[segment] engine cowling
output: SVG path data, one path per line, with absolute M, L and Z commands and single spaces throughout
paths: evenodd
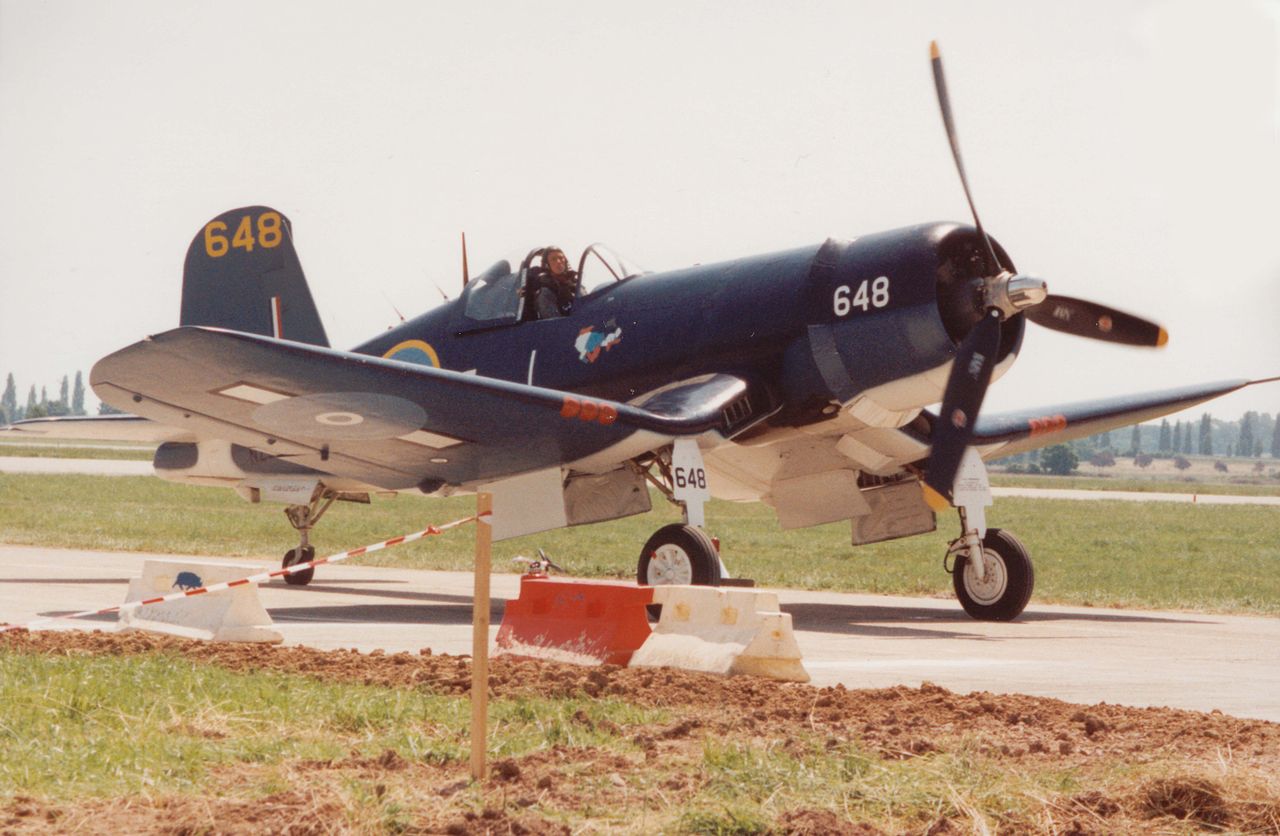
M 829 239 L 814 257 L 805 289 L 806 330 L 786 351 L 783 380 L 788 402 L 799 406 L 795 420 L 816 420 L 872 391 L 879 391 L 882 409 L 906 413 L 941 400 L 948 365 L 968 332 L 983 317 L 983 244 L 974 227 L 952 223 L 934 223 L 865 236 L 848 243 Z M 1018 314 L 1003 322 L 998 374 L 1019 349 L 1026 321 Z M 1006 253 L 993 241 L 1003 264 L 1011 265 Z

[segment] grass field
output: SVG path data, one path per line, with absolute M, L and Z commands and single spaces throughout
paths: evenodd
M 438 677 L 359 681 L 372 668 L 297 670 L 231 664 L 230 650 L 212 661 L 206 648 L 127 649 L 104 638 L 44 645 L 17 642 L 0 649 L 0 828 L 57 832 L 532 833 L 932 833 L 1195 832 L 1196 828 L 1270 833 L 1280 818 L 1271 724 L 1171 711 L 1077 706 L 1034 698 L 953 695 L 937 687 L 851 692 L 683 674 L 659 683 L 652 672 L 499 662 L 488 735 L 489 781 L 467 781 L 469 705 L 464 690 Z M 467 661 L 397 655 L 380 660 L 399 670 L 465 673 Z M 1235 758 L 1215 758 L 1210 750 L 1224 739 L 1239 741 Z M 283 647 L 270 655 L 278 661 L 299 654 Z
M 1006 498 L 989 510 L 989 525 L 1011 530 L 1026 543 L 1036 564 L 1036 601 L 1074 604 L 1280 614 L 1280 509 L 1260 506 L 1215 506 L 1166 503 L 1080 502 Z M 255 557 L 274 561 L 295 541 L 279 505 L 250 505 L 227 490 L 173 485 L 154 478 L 0 474 L 0 542 L 76 548 Z M 852 548 L 848 526 L 841 523 L 785 533 L 763 505 L 714 502 L 708 508 L 709 529 L 721 539 L 724 560 L 734 576 L 754 578 L 761 585 L 899 594 L 951 595 L 950 578 L 941 567 L 947 543 L 956 533 L 956 519 L 944 514 L 935 533 L 872 546 Z M 642 544 L 655 529 L 679 517 L 667 503 L 655 501 L 655 511 L 623 520 L 529 536 L 495 544 L 494 564 L 497 571 L 517 571 L 512 556 L 534 554 L 540 546 L 576 576 L 631 577 Z M 365 506 L 337 503 L 313 534 L 320 554 L 338 552 L 469 515 L 475 506 L 472 497 L 442 500 L 402 496 Z M 360 559 L 364 564 L 440 569 L 470 569 L 472 542 L 469 528 Z
M 1099 476 L 1083 475 L 1065 476 L 993 473 L 989 477 L 993 486 L 1044 489 L 1071 489 L 1082 490 L 1236 495 L 1247 496 L 1280 496 L 1280 480 L 1250 478 L 1246 481 L 1214 480 L 1208 476 L 1180 478 L 1169 476 L 1142 478 L 1131 476 Z

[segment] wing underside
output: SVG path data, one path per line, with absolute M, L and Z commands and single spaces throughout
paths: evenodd
M 242 333 L 208 328 L 182 327 L 151 337 L 104 358 L 92 369 L 91 384 L 100 398 L 197 439 L 219 439 L 290 460 L 300 465 L 388 489 L 472 484 L 597 457 L 610 450 L 653 449 L 680 435 L 696 435 L 721 429 L 727 408 L 747 390 L 744 381 L 718 374 L 691 384 L 689 397 L 636 406 L 582 397 L 573 394 Z

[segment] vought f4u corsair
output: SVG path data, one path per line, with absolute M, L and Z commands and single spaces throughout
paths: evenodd
M 1239 380 L 995 416 L 979 415 L 987 387 L 1015 363 L 1027 321 L 1087 338 L 1148 348 L 1164 344 L 1166 332 L 1144 319 L 1094 303 L 1050 293 L 1045 281 L 1018 272 L 1007 252 L 983 228 L 969 195 L 936 45 L 932 57 L 938 104 L 974 224 L 938 222 L 670 272 L 638 274 L 604 246 L 591 245 L 572 263 L 554 247 L 536 247 L 518 264 L 501 261 L 465 283 L 461 296 L 344 352 L 330 347 L 294 250 L 292 226 L 282 213 L 260 205 L 226 212 L 202 227 L 186 253 L 180 327 L 147 338 L 99 360 L 90 376 L 97 396 L 131 415 L 24 422 L 17 431 L 158 441 L 155 470 L 167 480 L 232 487 L 250 501 L 281 501 L 301 540 L 284 565 L 311 560 L 310 530 L 332 502 L 403 490 L 433 495 L 486 491 L 494 496 L 495 539 L 639 514 L 650 509 L 650 485 L 684 509 L 686 523 L 663 527 L 642 546 L 639 582 L 719 584 L 725 569 L 704 526 L 703 503 L 709 497 L 768 503 L 786 529 L 850 520 L 854 545 L 934 531 L 937 511 L 955 506 L 961 524 L 952 548 L 954 588 L 966 612 L 979 619 L 1012 619 L 1022 612 L 1033 590 L 1033 564 L 1016 537 L 984 524 L 990 498 L 983 461 L 1166 415 L 1250 384 Z M 305 585 L 310 571 L 287 576 Z

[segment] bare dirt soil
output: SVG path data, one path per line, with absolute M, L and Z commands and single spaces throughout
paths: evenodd
M 700 757 L 706 740 L 775 741 L 786 750 L 793 741 L 825 738 L 828 749 L 853 742 L 889 761 L 966 749 L 1012 771 L 1035 769 L 1097 770 L 1106 765 L 1180 764 L 1174 775 L 1137 781 L 1121 793 L 1088 792 L 1045 800 L 1047 813 L 1032 820 L 1001 822 L 1000 832 L 1167 832 L 1170 827 L 1196 830 L 1280 833 L 1280 786 L 1271 778 L 1280 774 L 1280 724 L 1172 709 L 1072 704 L 1052 699 L 984 693 L 956 694 L 934 685 L 870 690 L 822 688 L 743 677 L 726 678 L 666 669 L 591 668 L 504 657 L 491 663 L 491 691 L 494 697 L 612 696 L 643 706 L 664 707 L 679 718 L 668 726 L 616 730 L 633 740 L 636 754 L 560 746 L 493 763 L 480 808 L 460 802 L 468 785 L 466 764 L 428 764 L 407 761 L 391 749 L 374 758 L 286 764 L 292 789 L 261 799 L 236 793 L 259 767 L 247 763 L 213 777 L 205 797 L 86 799 L 70 805 L 20 796 L 0 801 L 0 832 L 323 833 L 367 829 L 344 813 L 336 776 L 371 780 L 386 793 L 414 787 L 409 821 L 390 828 L 404 832 L 463 833 L 568 833 L 568 826 L 530 810 L 609 808 L 657 812 L 690 799 L 701 787 Z M 277 671 L 334 681 L 427 689 L 436 693 L 465 695 L 471 686 L 469 657 L 324 651 L 298 647 L 205 643 L 141 634 L 120 635 L 82 632 L 14 632 L 0 635 L 0 652 L 125 655 L 164 652 L 238 671 Z M 852 821 L 832 809 L 786 810 L 771 826 L 779 833 L 883 833 L 874 823 Z M 1208 776 L 1224 764 L 1264 780 L 1243 790 Z M 972 821 L 942 817 L 915 832 L 956 833 L 971 831 Z M 636 786 L 630 776 L 657 763 L 665 765 L 659 783 Z M 608 776 L 586 789 L 568 775 Z

